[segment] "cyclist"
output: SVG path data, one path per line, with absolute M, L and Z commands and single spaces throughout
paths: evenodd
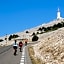
M 13 43 L 14 55 L 17 55 L 17 50 L 18 46 L 16 42 L 16 39 L 14 45 Z
M 20 46 L 19 50 L 20 48 L 20 52 L 23 52 L 21 51 L 23 44 L 21 40 L 19 43 L 19 48 Z

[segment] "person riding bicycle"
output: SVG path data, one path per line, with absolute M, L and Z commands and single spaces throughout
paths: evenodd
M 13 43 L 14 55 L 18 54 L 17 53 L 17 50 L 18 46 L 16 42 L 16 39 L 14 45 Z
M 26 39 L 25 42 L 25 47 L 27 45 L 28 39 Z
M 19 48 L 20 46 L 19 50 L 20 48 L 20 52 L 23 52 L 21 51 L 23 44 L 21 40 L 19 43 Z

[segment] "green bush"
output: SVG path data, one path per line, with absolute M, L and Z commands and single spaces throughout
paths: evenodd
M 29 33 L 27 30 L 26 33 Z
M 19 37 L 18 35 L 12 34 L 14 35 L 10 35 L 8 39 L 11 40 L 11 39 Z
M 13 36 L 11 34 L 9 37 L 9 40 L 11 40 Z
M 55 24 L 52 26 L 46 27 L 42 27 L 41 29 L 41 27 L 36 31 L 42 31 L 43 30 L 45 32 L 43 33 L 47 32 L 57 30 L 59 28 L 60 28 L 64 27 L 64 21 L 60 22 L 62 23 Z M 41 33 L 42 35 L 43 32 Z M 38 33 L 37 32 L 37 34 L 38 34 Z
M 36 41 L 40 38 L 38 36 L 34 35 L 32 39 L 32 41 Z
M 34 36 L 36 34 L 33 32 L 32 36 Z
M 39 32 L 36 33 L 39 34 Z
M 42 30 L 41 26 L 38 30 L 38 31 L 42 31 Z
M 0 39 L 0 43 L 1 42 L 4 40 Z

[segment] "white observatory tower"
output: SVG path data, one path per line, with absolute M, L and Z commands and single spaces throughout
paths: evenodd
M 60 15 L 60 11 L 58 7 L 57 18 L 57 19 L 61 19 Z

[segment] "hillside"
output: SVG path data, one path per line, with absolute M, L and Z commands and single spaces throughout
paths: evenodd
M 38 35 L 39 37 L 39 41 L 41 41 L 37 44 L 33 46 L 34 51 L 35 53 L 35 57 L 40 59 L 41 61 L 42 59 L 42 64 L 64 64 L 64 27 L 62 28 L 60 28 L 54 31 L 49 32 Z
M 37 35 L 39 38 L 39 40 L 40 42 L 34 45 L 33 46 L 34 51 L 35 53 L 34 57 L 36 58 L 40 58 L 38 59 L 42 60 L 42 64 L 64 64 L 64 27 L 60 28 L 57 29 L 57 30 L 45 32 L 41 34 L 37 34 Z M 32 41 L 32 35 L 31 37 L 32 34 L 37 32 L 37 30 L 41 27 L 45 27 L 54 26 L 52 25 L 64 22 L 63 18 L 62 20 L 55 20 L 52 22 L 46 24 L 42 26 L 42 25 L 36 27 L 31 29 L 26 30 L 23 32 L 13 33 L 16 34 L 20 37 L 17 38 L 13 38 L 11 41 L 7 40 L 8 44 L 7 42 L 7 45 L 9 45 L 13 44 L 14 40 L 15 39 L 21 39 L 26 38 L 29 40 L 27 41 Z M 5 40 L 2 42 L 0 42 L 0 47 L 2 44 L 2 46 L 6 45 L 6 42 L 5 38 L 6 36 L 0 38 L 1 39 Z M 10 35 L 7 35 L 7 37 L 8 39 Z M 29 33 L 26 33 L 27 30 Z
M 37 30 L 42 27 L 46 27 L 44 28 L 48 27 L 53 26 L 56 24 L 64 22 L 64 19 L 58 19 L 60 20 L 56 19 L 57 20 L 54 20 L 46 24 L 43 24 L 33 28 L 25 30 L 26 31 L 20 32 L 14 33 L 14 34 L 7 35 L 3 37 L 0 37 L 0 39 L 4 40 L 1 42 L 0 43 L 0 47 L 2 43 L 2 47 L 4 45 L 6 45 L 6 41 L 5 38 L 7 38 L 7 42 L 9 42 L 9 40 L 8 40 L 10 36 L 11 35 L 18 35 L 20 37 L 14 38 L 13 37 L 12 41 L 15 39 L 23 39 L 27 38 L 30 42 L 32 40 L 32 36 L 31 36 L 34 32 L 36 35 L 38 31 L 40 33 L 44 30 L 40 31 Z M 11 45 L 13 43 L 7 43 L 7 45 Z M 37 35 L 39 36 L 43 34 L 41 34 Z M 27 30 L 29 33 L 26 33 Z M 44 37 L 44 36 L 43 35 L 43 37 Z M 40 36 L 40 38 L 41 38 L 41 37 Z

